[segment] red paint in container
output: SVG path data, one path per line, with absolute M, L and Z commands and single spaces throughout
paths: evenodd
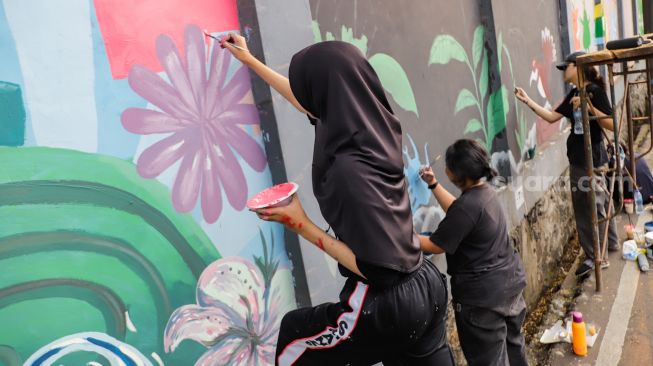
M 248 200 L 247 207 L 251 210 L 256 210 L 266 208 L 282 207 L 287 205 L 292 201 L 292 196 L 298 189 L 298 185 L 293 182 L 287 182 L 266 189 L 258 193 Z

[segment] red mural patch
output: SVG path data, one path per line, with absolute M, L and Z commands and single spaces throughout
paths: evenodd
M 140 64 L 156 72 L 161 71 L 162 67 L 156 57 L 155 46 L 156 38 L 161 34 L 167 34 L 173 39 L 175 44 L 183 44 L 184 28 L 190 24 L 194 24 L 210 32 L 221 32 L 239 29 L 236 0 L 195 0 L 191 2 L 179 0 L 94 0 L 95 9 L 110 65 L 113 78 L 117 79 L 126 78 L 133 64 Z

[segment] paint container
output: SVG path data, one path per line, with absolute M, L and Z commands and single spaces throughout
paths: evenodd
M 629 198 L 623 200 L 625 212 L 629 214 L 633 214 L 634 212 L 634 200 Z
M 623 226 L 628 240 L 633 240 L 634 238 L 634 230 L 635 228 L 633 224 L 627 224 Z
M 637 245 L 635 241 L 633 240 L 628 240 L 623 243 L 622 248 L 622 258 L 626 260 L 630 260 L 635 261 L 637 257 L 638 253 L 639 254 Z
M 644 246 L 646 242 L 645 239 L 645 234 L 640 231 L 641 230 L 636 230 L 634 234 L 635 239 L 634 239 L 638 246 Z
M 644 228 L 646 231 L 647 232 L 653 232 L 653 221 L 646 221 L 648 222 L 644 223 Z
M 645 234 L 645 241 L 648 246 L 653 245 L 653 232 L 649 232 Z
M 287 182 L 266 189 L 258 193 L 248 200 L 247 205 L 248 208 L 253 211 L 260 209 L 267 208 L 282 207 L 291 203 L 293 194 L 298 190 L 298 184 L 291 182 Z

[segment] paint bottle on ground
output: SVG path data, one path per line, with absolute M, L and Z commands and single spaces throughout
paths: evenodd
M 641 253 L 640 252 L 637 256 L 638 265 L 640 269 L 640 271 L 644 272 L 648 272 L 649 270 L 649 265 L 648 260 L 645 254 Z
M 582 356 L 586 356 L 587 354 L 586 327 L 583 318 L 582 313 L 578 312 L 572 312 L 572 344 L 573 350 L 576 355 Z
M 634 194 L 635 207 L 635 211 L 637 214 L 641 214 L 644 210 L 643 203 L 643 199 L 641 193 L 639 189 L 635 189 Z

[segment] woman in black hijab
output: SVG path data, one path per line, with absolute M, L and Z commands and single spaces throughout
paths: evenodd
M 441 275 L 432 263 L 422 258 L 419 239 L 414 232 L 401 155 L 401 127 L 389 104 L 377 75 L 359 50 L 348 43 L 333 41 L 320 43 L 307 47 L 292 57 L 288 79 L 268 68 L 249 53 L 242 37 L 230 34 L 231 41 L 243 50 L 223 41 L 222 45 L 285 97 L 315 125 L 315 141 L 312 172 L 313 190 L 323 216 L 333 229 L 336 237 L 331 236 L 319 229 L 305 214 L 296 195 L 287 207 L 260 210 L 256 213 L 263 219 L 282 223 L 338 261 L 341 272 L 347 279 L 340 295 L 340 301 L 292 311 L 285 315 L 279 332 L 276 361 L 277 365 L 372 365 L 380 361 L 387 365 L 453 365 L 453 359 L 446 341 L 445 327 L 447 296 L 446 286 Z

